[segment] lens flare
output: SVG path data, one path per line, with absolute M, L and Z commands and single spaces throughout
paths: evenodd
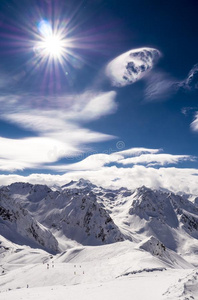
M 49 1 L 45 0 L 40 7 L 36 1 L 31 10 L 19 18 L 8 20 L 8 24 L 4 21 L 5 31 L 0 31 L 1 51 L 5 51 L 9 48 L 9 52 L 19 56 L 19 60 L 17 61 L 18 67 L 13 75 L 14 80 L 24 85 L 27 83 L 32 89 L 34 84 L 44 92 L 46 91 L 54 94 L 67 89 L 72 91 L 78 77 L 78 71 L 87 65 L 92 65 L 95 69 L 95 58 L 97 53 L 100 53 L 101 49 L 106 51 L 106 45 L 103 44 L 103 36 L 95 26 L 90 28 L 88 26 L 89 15 L 82 14 L 82 7 L 84 9 L 84 2 L 80 1 L 79 5 L 73 4 L 69 5 L 65 4 L 66 1 Z
M 40 35 L 40 40 L 36 42 L 35 48 L 35 52 L 41 57 L 44 59 L 47 59 L 61 62 L 67 55 L 69 46 L 69 42 L 64 35 L 62 31 L 57 29 L 55 30 L 54 31 L 51 25 L 48 21 L 43 20 L 39 23 L 38 28 Z
M 52 36 L 46 37 L 40 44 L 40 50 L 44 56 L 46 56 L 45 55 L 55 59 L 57 58 L 60 59 L 60 58 L 64 53 L 65 47 L 65 43 L 61 40 L 59 36 L 53 35 Z

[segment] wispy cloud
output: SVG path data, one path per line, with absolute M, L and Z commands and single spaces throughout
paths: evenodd
M 80 171 L 84 170 L 85 171 L 98 170 L 103 167 L 109 167 L 109 164 L 119 166 L 117 165 L 122 165 L 126 167 L 131 167 L 135 165 L 143 165 L 146 167 L 154 166 L 158 166 L 176 165 L 182 162 L 189 161 L 193 161 L 197 158 L 187 155 L 175 155 L 163 153 L 157 153 L 163 150 L 159 149 L 134 148 L 123 151 L 116 152 L 109 154 L 101 153 L 88 156 L 88 157 L 81 161 L 77 163 L 64 165 L 53 166 L 53 165 L 48 166 L 48 168 L 55 170 L 59 172 L 72 171 Z
M 188 75 L 185 80 L 181 82 L 180 86 L 184 89 L 191 91 L 198 89 L 198 64 L 195 64 L 191 70 L 190 71 Z
M 26 168 L 39 168 L 42 164 L 46 163 L 50 163 L 54 162 L 64 156 L 70 156 L 75 154 L 73 153 L 79 153 L 79 149 L 71 145 L 51 138 L 45 137 L 33 137 L 35 138 L 14 139 L 0 138 L 0 146 L 1 144 L 0 153 L 0 170 L 9 171 L 22 170 Z
M 44 163 L 54 162 L 64 157 L 74 156 L 81 152 L 85 149 L 85 145 L 89 143 L 95 143 L 109 140 L 115 137 L 104 133 L 96 132 L 86 128 L 85 124 L 109 114 L 113 113 L 117 109 L 117 105 L 115 101 L 116 93 L 112 91 L 104 93 L 99 92 L 88 91 L 80 95 L 71 95 L 67 97 L 58 97 L 55 99 L 48 98 L 48 102 L 43 99 L 39 102 L 39 97 L 35 97 L 31 96 L 27 97 L 27 102 L 25 96 L 17 96 L 9 95 L 0 97 L 1 108 L 0 111 L 0 118 L 16 125 L 22 128 L 30 130 L 36 134 L 34 138 L 31 137 L 23 139 L 19 139 L 1 138 L 0 156 L 2 159 L 0 162 L 0 170 L 14 170 L 28 168 L 36 168 L 43 167 Z M 51 103 L 53 99 L 56 103 Z
M 163 72 L 158 72 L 154 71 L 150 72 L 149 76 L 145 76 L 145 80 L 146 84 L 145 93 L 144 92 L 145 101 L 157 101 L 166 100 L 175 94 L 179 92 L 187 93 L 189 96 L 189 93 L 196 92 L 198 89 L 198 64 L 195 64 L 188 74 L 184 80 L 178 80 L 173 78 L 169 75 Z M 184 107 L 180 112 L 186 116 L 191 112 L 195 111 L 198 109 L 197 107 Z M 193 131 L 198 131 L 198 122 L 197 111 L 194 118 L 194 119 L 190 126 Z
M 89 156 L 83 160 L 77 163 L 64 165 L 54 166 L 49 166 L 50 169 L 53 169 L 60 172 L 71 171 L 81 171 L 94 170 L 98 170 L 103 167 L 111 163 L 115 163 L 119 161 L 121 159 L 123 159 L 123 156 L 118 153 L 107 155 L 109 154 L 98 153 L 100 154 L 94 154 Z
M 198 88 L 198 64 L 195 64 L 190 71 L 187 76 L 183 80 L 179 80 L 175 78 L 174 79 L 171 75 L 161 71 L 153 71 L 149 73 L 149 76 L 145 76 L 146 85 L 145 94 L 145 100 L 150 101 L 161 100 L 165 100 L 169 98 L 176 93 L 181 91 L 186 92 L 192 92 L 197 90 Z
M 25 95 L 20 96 L 8 95 L 0 98 L 1 107 L 0 112 L 0 116 L 8 121 L 16 123 L 21 126 L 38 132 L 43 132 L 60 130 L 64 125 L 64 123 L 86 123 L 104 116 L 115 112 L 117 108 L 117 105 L 115 101 L 116 94 L 114 91 L 104 92 L 88 91 L 80 95 L 68 95 L 70 96 L 51 98 L 49 95 L 48 99 L 44 99 L 37 96 Z M 50 118 L 51 122 L 48 122 Z
M 126 149 L 128 150 L 119 151 L 119 154 L 125 157 L 134 156 L 140 156 L 142 154 L 148 154 L 146 153 L 154 154 L 159 152 L 163 150 L 161 149 L 153 149 L 141 147 L 133 147 L 135 148 Z
M 147 75 L 145 78 L 146 82 L 145 95 L 145 100 L 148 101 L 152 101 L 165 100 L 167 99 L 178 91 L 178 81 L 174 79 L 169 75 L 163 72 L 151 72 L 148 77 Z
M 181 113 L 186 116 L 188 116 L 190 114 L 194 113 L 198 108 L 198 107 L 184 107 L 181 109 Z
M 179 162 L 188 161 L 192 161 L 195 159 L 194 158 L 188 155 L 181 155 L 161 154 L 142 154 L 142 155 L 134 157 L 126 158 L 122 160 L 119 161 L 120 164 L 127 165 L 132 165 L 143 164 L 147 166 L 164 166 L 170 164 L 178 164 Z

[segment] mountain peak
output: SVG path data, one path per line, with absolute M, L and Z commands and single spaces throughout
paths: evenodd
M 93 184 L 88 180 L 81 178 L 77 181 L 71 180 L 70 182 L 62 186 L 63 189 L 67 188 L 71 189 L 78 188 L 82 189 L 86 188 L 91 189 L 98 187 L 97 186 Z

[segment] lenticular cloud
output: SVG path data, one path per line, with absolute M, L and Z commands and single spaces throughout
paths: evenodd
M 106 76 L 110 79 L 113 86 L 119 87 L 123 87 L 131 84 L 135 82 L 145 76 L 153 67 L 161 55 L 159 51 L 153 48 L 141 48 L 137 49 L 134 49 L 122 54 L 114 59 L 107 65 L 106 70 Z

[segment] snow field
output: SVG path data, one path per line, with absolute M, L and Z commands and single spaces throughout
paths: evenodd
M 0 293 L 0 300 L 33 300 L 37 299 L 48 300 L 53 300 L 57 299 L 62 300 L 68 299 L 69 300 L 75 300 L 79 299 L 84 300 L 106 300 L 110 299 L 117 300 L 129 300 L 133 299 L 138 300 L 144 300 L 148 299 L 157 300 L 175 300 L 181 298 L 175 298 L 175 293 L 171 296 L 170 292 L 167 296 L 166 290 L 172 285 L 177 286 L 176 284 L 181 276 L 188 276 L 189 270 L 183 270 L 179 273 L 175 270 L 170 270 L 166 271 L 159 271 L 132 275 L 108 281 L 91 283 L 83 283 L 79 284 L 77 280 L 71 285 L 53 285 L 45 287 L 24 288 Z

